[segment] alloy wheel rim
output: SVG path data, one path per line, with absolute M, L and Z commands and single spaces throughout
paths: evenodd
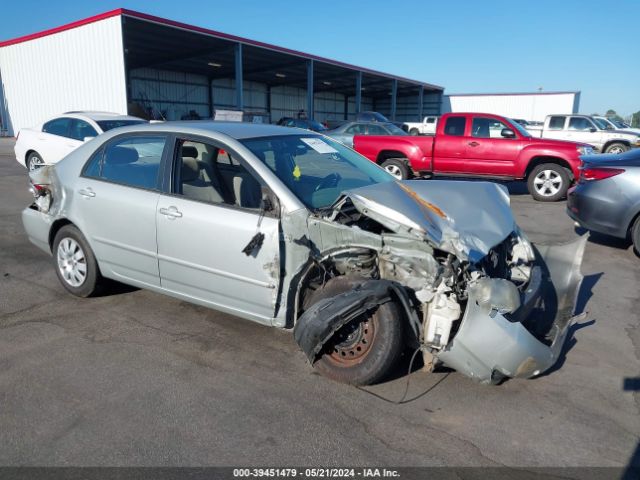
M 624 150 L 621 147 L 617 146 L 610 149 L 609 148 L 609 153 L 614 154 L 618 154 L 623 153 Z
M 399 180 L 402 180 L 402 174 L 401 170 L 398 166 L 394 165 L 387 165 L 385 168 L 386 171 L 395 177 Z
M 85 255 L 81 247 L 74 239 L 67 237 L 60 242 L 57 251 L 57 261 L 60 274 L 67 284 L 73 287 L 79 287 L 85 282 L 87 275 L 87 264 Z
M 534 187 L 539 194 L 546 197 L 554 196 L 561 190 L 563 182 L 562 177 L 556 172 L 552 170 L 543 170 L 538 173 L 534 179 Z
M 38 156 L 32 156 L 29 165 L 29 169 L 30 171 L 34 171 L 43 166 L 44 164 L 43 159 Z

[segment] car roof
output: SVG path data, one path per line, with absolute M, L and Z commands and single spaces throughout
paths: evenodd
M 302 129 L 281 126 L 268 124 L 260 124 L 240 122 L 226 122 L 206 120 L 194 120 L 190 121 L 173 121 L 141 124 L 119 128 L 118 132 L 122 133 L 127 132 L 152 132 L 156 131 L 200 134 L 205 134 L 213 132 L 223 134 L 236 139 L 244 139 L 262 137 L 290 135 L 297 133 L 301 134 L 318 135 L 318 133 Z
M 116 113 L 111 112 L 93 111 L 70 111 L 58 116 L 59 117 L 66 116 L 78 118 L 87 118 L 97 122 L 97 121 L 114 120 L 145 120 L 138 117 Z

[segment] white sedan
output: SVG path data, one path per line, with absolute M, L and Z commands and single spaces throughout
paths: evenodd
M 97 112 L 79 111 L 77 112 L 68 112 L 50 119 L 45 122 L 34 127 L 20 130 L 15 146 L 16 160 L 30 171 L 47 164 L 54 164 L 88 140 L 114 128 L 147 122 L 143 119 L 136 117 L 105 112 Z

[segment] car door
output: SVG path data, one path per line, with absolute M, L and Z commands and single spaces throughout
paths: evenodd
M 160 287 L 157 253 L 156 232 L 156 210 L 160 194 L 162 159 L 167 141 L 167 134 L 148 134 L 128 134 L 117 137 L 106 144 L 95 153 L 85 167 L 73 193 L 75 207 L 79 213 L 80 229 L 88 239 L 96 256 L 103 275 L 135 285 Z
M 601 140 L 602 133 L 596 127 L 589 119 L 582 117 L 569 117 L 569 122 L 568 122 L 566 139 L 571 141 L 585 143 L 589 144 L 597 148 L 601 148 L 603 143 Z
M 38 136 L 38 145 L 34 147 L 42 157 L 45 163 L 49 164 L 56 163 L 78 147 L 82 143 L 70 137 L 70 131 L 72 119 L 67 117 L 61 117 L 49 121 L 44 124 L 42 130 Z
M 502 135 L 504 129 L 511 130 L 516 136 L 517 134 L 510 126 L 495 118 L 473 114 L 471 118 L 471 140 L 466 144 L 467 170 L 474 173 L 483 174 L 490 171 L 492 175 L 499 175 L 510 176 L 515 175 L 515 164 L 522 146 L 521 140 L 517 137 L 509 138 Z
M 247 166 L 246 162 L 221 143 L 182 136 L 176 140 L 173 159 L 173 181 L 169 192 L 161 196 L 157 211 L 159 267 L 162 287 L 198 303 L 204 304 L 268 324 L 274 316 L 279 285 L 280 253 L 279 221 L 276 216 L 261 210 L 262 182 Z
M 447 117 L 442 133 L 442 135 L 437 136 L 434 148 L 434 155 L 433 168 L 436 173 L 469 173 L 468 166 L 465 159 L 466 153 L 467 143 L 474 140 L 469 136 L 468 129 L 468 118 L 464 115 L 452 115 Z

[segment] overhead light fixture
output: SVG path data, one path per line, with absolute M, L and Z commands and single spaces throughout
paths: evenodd
M 209 62 L 208 65 L 214 67 L 220 67 L 223 66 L 219 63 L 213 62 Z
M 330 81 L 323 81 L 323 84 L 329 86 L 332 84 Z
M 366 89 L 367 88 L 363 87 L 362 86 L 361 91 L 365 91 Z
M 285 78 L 286 76 L 285 74 L 281 73 L 276 73 L 275 76 L 281 78 Z

